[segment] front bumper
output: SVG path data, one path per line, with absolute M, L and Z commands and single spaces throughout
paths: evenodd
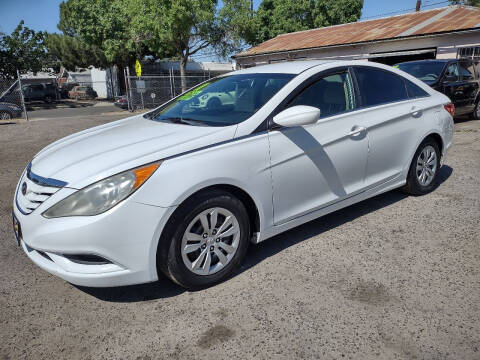
M 164 208 L 138 203 L 129 198 L 105 213 L 95 216 L 82 216 L 47 219 L 42 216 L 40 208 L 27 215 L 22 214 L 14 202 L 14 215 L 20 223 L 22 237 L 19 242 L 27 256 L 41 268 L 73 284 L 92 287 L 104 287 L 128 285 L 149 282 L 157 280 L 156 251 L 159 237 L 164 225 L 174 208 Z M 93 255 L 108 260 L 102 264 L 72 261 L 72 255 Z

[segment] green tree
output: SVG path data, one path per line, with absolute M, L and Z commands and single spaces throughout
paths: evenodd
M 449 0 L 452 5 L 464 5 L 469 6 L 480 7 L 480 0 Z
M 363 0 L 263 0 L 258 9 L 254 20 L 245 40 L 252 46 L 270 39 L 280 34 L 311 29 L 356 21 L 360 18 L 363 5 Z
M 125 66 L 133 64 L 135 59 L 141 59 L 146 55 L 151 55 L 157 58 L 173 57 L 179 60 L 183 91 L 187 88 L 185 75 L 186 65 L 190 57 L 206 49 L 225 55 L 238 47 L 242 40 L 242 35 L 247 32 L 248 25 L 245 16 L 248 9 L 249 0 L 225 0 L 223 8 L 218 8 L 218 0 L 67 0 L 60 4 L 60 20 L 58 27 L 67 38 L 52 38 L 52 42 L 55 46 L 55 53 L 60 59 L 62 48 L 84 46 L 90 51 L 103 51 L 103 57 L 91 57 L 112 65 Z M 75 58 L 71 58 L 71 64 L 75 64 Z M 71 39 L 76 39 L 81 43 L 76 43 Z M 82 63 L 80 55 L 78 64 Z M 98 66 L 96 62 L 91 64 Z
M 45 32 L 37 32 L 25 26 L 23 19 L 10 35 L 0 33 L 0 76 L 7 78 L 15 78 L 17 69 L 23 74 L 30 71 L 35 73 L 47 69 L 51 64 L 44 43 Z
M 159 47 L 172 49 L 176 58 L 178 58 L 180 63 L 181 83 L 183 92 L 187 89 L 185 74 L 186 67 L 189 57 L 204 49 L 218 47 L 221 43 L 223 38 L 224 32 L 219 20 L 217 8 L 217 0 L 166 0 L 161 2 L 157 0 L 145 0 L 147 9 L 146 14 L 138 14 L 139 18 L 137 30 L 137 33 L 143 34 L 150 32 L 150 50 L 154 50 Z
M 81 41 L 76 37 L 67 35 L 55 34 L 48 34 L 45 39 L 45 44 L 49 54 L 56 67 L 64 66 L 67 70 L 75 71 L 77 67 L 85 68 L 91 65 L 103 68 L 107 67 L 109 65 L 103 52 L 98 46 L 92 45 L 88 45 Z
M 121 67 L 131 64 L 135 61 L 136 55 L 141 55 L 141 48 L 135 48 L 135 42 L 132 38 L 129 26 L 131 21 L 132 15 L 127 11 L 128 5 L 128 1 L 114 0 L 68 0 L 60 3 L 60 20 L 58 27 L 65 35 L 76 39 L 83 44 L 84 48 L 97 49 L 103 53 L 102 56 L 92 59 L 91 65 L 102 67 L 106 65 L 117 65 Z M 67 39 L 64 42 L 74 46 L 73 42 Z M 81 62 L 77 64 L 80 66 Z

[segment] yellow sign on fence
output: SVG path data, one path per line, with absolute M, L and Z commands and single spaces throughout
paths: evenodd
M 135 65 L 135 70 L 137 77 L 140 77 L 141 75 L 142 70 L 140 62 L 137 59 Z

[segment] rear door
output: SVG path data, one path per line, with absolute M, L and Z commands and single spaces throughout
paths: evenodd
M 402 171 L 407 157 L 407 150 L 413 147 L 412 143 L 416 141 L 416 124 L 423 115 L 422 106 L 411 101 L 408 94 L 404 78 L 387 70 L 365 66 L 355 66 L 354 71 L 359 90 L 363 117 L 368 131 L 369 147 L 369 153 L 365 183 L 366 187 L 373 187 L 398 177 Z
M 466 90 L 466 84 L 461 78 L 459 74 L 459 65 L 456 61 L 448 64 L 444 74 L 442 86 L 443 86 L 443 93 L 449 97 L 455 106 L 455 110 L 456 114 L 461 114 L 467 111 L 468 102 L 468 98 L 465 92 Z
M 459 63 L 459 73 L 460 79 L 463 84 L 464 90 L 463 90 L 465 97 L 465 112 L 472 112 L 474 108 L 477 96 L 479 89 L 479 84 L 476 79 L 473 61 L 471 60 L 460 60 Z

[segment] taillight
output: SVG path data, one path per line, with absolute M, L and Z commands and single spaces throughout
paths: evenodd
M 454 116 L 455 108 L 454 104 L 450 103 L 446 105 L 444 105 L 445 110 L 453 117 Z

